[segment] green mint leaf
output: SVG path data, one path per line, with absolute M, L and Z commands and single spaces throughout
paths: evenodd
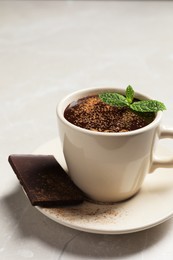
M 132 104 L 130 104 L 130 108 L 133 110 L 140 112 L 156 112 L 166 110 L 166 109 L 165 105 L 161 102 L 154 100 L 146 100 L 142 101 L 139 101 L 135 102 Z
M 131 104 L 132 103 L 134 98 L 134 93 L 135 95 L 133 88 L 129 85 L 126 89 L 126 98 L 129 104 Z
M 111 93 L 103 93 L 99 94 L 99 98 L 104 102 L 107 104 L 114 106 L 118 106 L 122 107 L 123 106 L 129 106 L 129 105 L 126 99 L 123 95 L 117 93 L 113 93 L 109 92 Z
M 166 110 L 166 108 L 164 104 L 163 103 L 156 100 L 146 100 L 134 102 L 135 93 L 132 87 L 130 85 L 126 88 L 125 95 L 127 96 L 124 96 L 118 93 L 112 92 L 108 92 L 99 94 L 99 98 L 105 103 L 112 106 L 117 106 L 121 107 L 126 106 L 130 107 L 133 110 L 139 112 L 156 112 Z

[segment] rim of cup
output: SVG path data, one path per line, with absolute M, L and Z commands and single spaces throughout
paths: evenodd
M 125 94 L 125 90 L 121 88 L 111 87 L 93 87 L 95 88 L 90 87 L 92 88 L 87 88 L 79 90 L 78 90 L 67 95 L 57 104 L 56 111 L 57 116 L 63 124 L 64 124 L 75 130 L 86 134 L 100 136 L 127 136 L 139 134 L 143 132 L 149 131 L 151 129 L 159 125 L 163 112 L 161 111 L 157 112 L 154 120 L 146 126 L 142 127 L 142 128 L 126 132 L 104 132 L 92 131 L 75 125 L 66 120 L 64 116 L 64 112 L 66 108 L 71 102 L 76 101 L 81 98 L 86 97 L 88 96 L 110 91 L 111 92 L 116 92 L 121 94 Z M 152 98 L 143 94 L 139 92 L 135 92 L 135 98 L 137 98 L 141 100 L 149 100 Z

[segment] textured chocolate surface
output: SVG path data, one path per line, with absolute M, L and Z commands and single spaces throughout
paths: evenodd
M 77 204 L 82 202 L 84 198 L 83 194 L 75 185 L 60 165 L 52 155 L 9 155 L 9 162 L 13 169 L 16 175 L 24 189 L 33 206 L 37 205 L 47 207 L 52 207 L 60 205 L 68 205 Z
M 102 102 L 98 95 L 88 96 L 80 99 L 68 105 L 64 112 L 64 117 L 71 123 L 75 125 L 92 131 L 105 132 L 126 132 L 135 130 L 143 127 L 147 125 L 153 121 L 155 117 L 155 113 L 141 113 L 132 111 L 129 107 L 120 107 L 107 105 L 106 103 Z

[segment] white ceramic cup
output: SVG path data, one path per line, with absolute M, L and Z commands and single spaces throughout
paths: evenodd
M 91 88 L 80 90 L 65 97 L 57 106 L 57 114 L 61 141 L 64 155 L 68 169 L 68 174 L 76 185 L 91 199 L 102 202 L 118 202 L 129 198 L 136 194 L 140 189 L 146 175 L 159 167 L 173 167 L 173 158 L 163 159 L 157 159 L 154 152 L 157 141 L 161 138 L 173 138 L 173 130 L 161 126 L 162 112 L 158 112 L 153 122 L 143 128 L 133 131 L 117 133 L 110 133 L 91 131 L 76 126 L 67 121 L 64 117 L 64 110 L 71 102 L 76 101 L 80 98 L 104 92 L 112 91 L 124 94 L 123 89 L 107 88 Z M 136 93 L 135 97 L 142 100 L 151 99 L 138 93 Z

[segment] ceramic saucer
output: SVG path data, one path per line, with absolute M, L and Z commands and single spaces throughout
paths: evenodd
M 36 207 L 38 210 L 49 218 L 61 224 L 75 229 L 93 233 L 110 234 L 118 234 L 135 232 L 155 226 L 167 220 L 173 216 L 173 169 L 167 169 L 163 168 L 161 169 L 157 169 L 153 174 L 148 174 L 140 191 L 137 195 L 127 201 L 110 205 L 102 205 L 90 202 L 85 202 L 79 205 L 75 206 L 56 208 L 46 208 Z M 34 151 L 34 154 L 52 154 L 66 171 L 66 166 L 61 147 L 59 137 L 43 145 Z M 159 147 L 159 154 L 163 156 L 171 154 L 167 149 L 168 148 Z

